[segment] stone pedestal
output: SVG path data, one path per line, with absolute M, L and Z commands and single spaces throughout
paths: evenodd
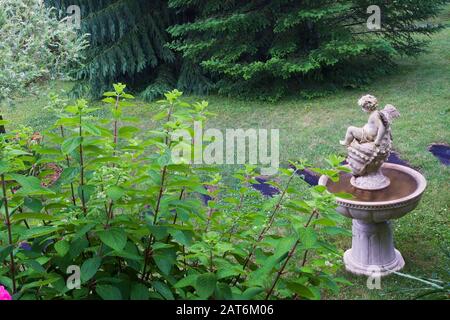
M 344 261 L 347 270 L 355 274 L 371 276 L 377 274 L 381 276 L 387 275 L 395 271 L 402 269 L 404 265 L 404 261 L 399 251 L 394 248 L 392 229 L 390 221 L 375 223 L 367 222 L 357 219 L 353 220 L 352 235 L 352 248 L 346 251 L 344 255 Z
M 425 190 L 427 184 L 425 178 L 417 171 L 404 166 L 388 163 L 383 163 L 382 168 L 384 173 L 391 182 L 389 188 L 380 192 L 385 195 L 372 202 L 370 193 L 379 191 L 368 191 L 369 197 L 365 198 L 355 191 L 349 180 L 351 179 L 348 174 L 342 172 L 340 181 L 334 182 L 323 174 L 319 180 L 319 185 L 326 186 L 329 191 L 335 194 L 342 192 L 353 193 L 354 198 L 349 199 L 336 197 L 337 211 L 344 216 L 353 219 L 352 235 L 352 248 L 344 253 L 345 266 L 348 271 L 355 274 L 371 276 L 378 274 L 383 276 L 402 269 L 404 265 L 404 261 L 399 251 L 394 248 L 393 234 L 390 220 L 399 219 L 416 208 Z

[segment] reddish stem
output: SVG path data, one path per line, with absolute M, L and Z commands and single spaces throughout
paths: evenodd
M 267 232 L 269 231 L 273 224 L 275 220 L 276 214 L 279 210 L 281 207 L 282 202 L 286 194 L 288 188 L 290 184 L 298 169 L 296 169 L 290 177 L 285 188 L 284 189 L 270 217 L 269 222 L 267 226 L 263 228 L 258 237 L 256 242 L 252 247 L 249 254 L 246 259 L 245 261 L 242 269 L 245 270 L 253 255 L 255 250 L 256 250 L 257 244 L 263 240 Z M 240 275 L 238 275 L 235 279 L 232 285 L 235 286 L 240 279 Z
M 79 127 L 79 135 L 81 139 L 79 148 L 80 162 L 80 179 L 81 195 L 82 209 L 85 214 L 87 213 L 86 203 L 85 199 L 84 190 L 84 158 L 82 141 L 83 137 L 82 132 L 82 115 L 80 110 Z
M 276 277 L 272 285 L 267 294 L 265 299 L 268 300 L 272 294 L 277 284 L 288 264 L 288 263 L 294 254 L 300 241 L 298 238 L 294 244 L 280 269 L 277 273 Z M 312 221 L 313 217 L 316 215 L 317 211 L 313 209 L 313 211 L 304 227 L 305 227 L 306 230 Z M 306 263 L 306 258 L 304 255 L 304 258 L 302 266 L 304 266 L 304 263 Z
M 6 185 L 4 174 L 1 175 L 1 180 L 3 195 L 3 202 L 5 209 L 5 214 L 6 224 L 8 232 L 8 241 L 10 246 L 13 246 L 12 231 L 9 213 L 7 196 Z M 13 293 L 17 292 L 16 291 L 15 266 L 13 251 L 11 251 L 10 256 L 11 264 L 10 262 L 11 279 L 12 277 Z
M 74 189 L 73 183 L 71 181 L 70 185 L 71 189 L 71 193 L 72 201 L 73 205 L 76 206 L 76 199 Z M 64 128 L 61 124 L 60 129 L 62 138 L 64 138 L 65 137 Z M 70 167 L 70 160 L 68 155 L 66 155 L 66 162 L 68 167 Z

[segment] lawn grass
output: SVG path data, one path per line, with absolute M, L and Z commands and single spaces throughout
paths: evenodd
M 303 158 L 319 166 L 324 165 L 324 157 L 333 153 L 345 156 L 345 149 L 339 146 L 338 141 L 342 138 L 348 125 L 363 125 L 367 116 L 362 113 L 356 102 L 361 95 L 368 93 L 377 96 L 382 105 L 390 103 L 396 106 L 402 116 L 393 123 L 394 150 L 427 178 L 428 186 L 418 209 L 394 223 L 396 246 L 405 257 L 406 267 L 402 272 L 428 278 L 449 278 L 449 260 L 445 257 L 444 250 L 450 250 L 449 216 L 450 198 L 450 171 L 435 158 L 427 149 L 431 143 L 450 143 L 450 27 L 432 36 L 428 52 L 416 58 L 402 59 L 394 73 L 376 81 L 363 89 L 343 90 L 329 96 L 312 100 L 306 100 L 291 97 L 275 103 L 268 103 L 212 96 L 204 97 L 188 97 L 192 99 L 204 98 L 210 102 L 210 110 L 218 115 L 209 121 L 208 126 L 223 130 L 229 128 L 259 128 L 280 130 L 280 159 L 283 166 L 291 159 Z M 326 297 L 332 299 L 401 299 L 407 297 L 402 289 L 410 290 L 421 285 L 416 282 L 395 275 L 382 279 L 382 290 L 369 290 L 366 286 L 366 278 L 352 276 L 342 270 L 341 275 L 353 282 L 352 286 L 344 288 L 338 296 Z M 52 82 L 50 86 L 42 87 L 41 93 L 35 97 L 17 100 L 15 106 L 6 110 L 4 117 L 14 124 L 28 124 L 40 130 L 53 120 L 53 115 L 41 111 L 47 102 L 46 96 L 48 92 L 71 88 L 71 83 Z M 154 113 L 155 105 L 138 102 L 132 113 L 141 117 L 146 125 L 151 126 L 150 114 Z M 351 239 L 339 239 L 339 245 L 343 250 L 350 246 Z M 450 24 L 450 8 L 439 19 Z M 351 222 L 347 220 L 346 225 L 350 228 Z M 233 168 L 224 168 L 228 172 Z

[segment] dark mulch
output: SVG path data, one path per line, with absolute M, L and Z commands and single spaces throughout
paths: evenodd
M 450 146 L 445 144 L 434 144 L 429 147 L 429 151 L 437 158 L 438 158 L 441 163 L 449 167 L 450 163 Z

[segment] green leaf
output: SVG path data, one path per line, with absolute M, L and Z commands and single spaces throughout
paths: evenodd
M 11 290 L 12 290 L 13 286 L 12 281 L 9 277 L 4 276 L 0 276 L 0 283 L 4 284 L 3 285 Z
M 159 240 L 164 239 L 169 235 L 167 227 L 162 226 L 154 225 L 147 224 L 147 226 L 151 233 L 152 233 L 156 240 Z
M 82 264 L 80 272 L 81 279 L 83 283 L 86 282 L 92 278 L 97 272 L 101 264 L 102 259 L 99 257 L 94 257 L 87 260 Z
M 61 218 L 46 214 L 36 213 L 16 213 L 18 214 L 14 214 L 11 219 L 11 222 L 16 222 L 29 219 L 34 219 L 48 221 L 52 221 L 61 220 Z
M 85 122 L 83 125 L 83 129 L 85 130 L 92 135 L 96 136 L 100 136 L 101 134 L 101 132 L 99 128 L 93 124 L 89 123 L 90 122 Z
M 26 197 L 25 197 L 24 201 L 24 205 L 31 210 L 36 213 L 40 213 L 43 208 L 42 202 L 39 200 L 34 198 Z
M 73 240 L 75 241 L 82 237 L 84 237 L 86 233 L 87 233 L 97 225 L 95 223 L 91 223 L 86 225 L 85 225 L 79 230 L 75 233 Z
M 305 201 L 301 200 L 290 200 L 288 204 L 289 207 L 297 211 L 303 212 L 306 213 L 310 213 L 312 209 Z
M 118 95 L 114 92 L 108 91 L 110 92 L 105 92 L 104 91 L 103 96 L 108 97 L 115 97 Z
M 144 285 L 140 283 L 139 283 L 132 285 L 130 296 L 130 300 L 148 300 L 149 298 L 150 297 L 148 288 Z
M 37 178 L 33 176 L 25 176 L 18 174 L 11 174 L 11 177 L 19 183 L 22 187 L 22 188 L 17 192 L 21 194 L 32 195 L 45 195 L 54 194 L 54 192 L 46 188 L 41 186 L 41 181 Z
M 336 278 L 334 278 L 334 281 L 337 283 L 339 283 L 349 286 L 353 285 L 353 283 L 344 278 L 340 277 Z
M 118 186 L 112 186 L 106 190 L 106 194 L 114 201 L 116 201 L 120 199 L 124 196 L 125 192 L 125 190 Z
M 53 277 L 49 279 L 43 280 L 41 280 L 25 284 L 22 288 L 22 291 L 24 291 L 27 289 L 39 287 L 46 286 L 55 282 L 61 279 L 60 278 L 59 276 L 57 277 Z
M 165 283 L 158 281 L 153 281 L 152 284 L 153 288 L 166 300 L 174 300 L 174 297 L 170 289 Z
M 13 250 L 14 248 L 14 246 L 10 245 L 8 245 L 5 247 L 0 248 L 0 263 L 8 257 Z
M 118 288 L 111 285 L 97 285 L 96 288 L 96 293 L 104 300 L 121 300 L 122 298 L 121 292 Z
M 126 85 L 121 83 L 115 83 L 117 84 L 113 84 L 113 86 L 115 90 L 115 91 L 118 95 L 122 94 L 126 87 Z
M 223 283 L 218 283 L 217 286 L 215 293 L 215 298 L 219 300 L 232 300 L 233 298 L 233 294 L 231 289 L 231 285 Z
M 109 247 L 119 252 L 123 250 L 126 244 L 127 240 L 127 236 L 125 232 L 123 230 L 115 228 L 111 229 L 97 232 L 98 235 L 101 241 Z
M 20 236 L 20 240 L 26 240 L 32 238 L 36 238 L 51 234 L 56 232 L 60 230 L 60 228 L 52 226 L 41 226 L 37 227 L 34 227 L 30 229 L 25 230 Z
M 0 174 L 2 174 L 7 173 L 9 168 L 9 164 L 5 161 L 0 161 Z
M 59 180 L 60 183 L 64 184 L 72 182 L 77 178 L 80 172 L 80 168 L 78 167 L 66 167 L 68 168 L 64 168 L 63 172 L 62 172 L 60 177 Z
M 314 219 L 313 224 L 317 225 L 330 226 L 336 226 L 337 223 L 333 220 L 326 218 L 321 218 L 316 220 L 315 221 Z
M 155 242 L 152 246 L 152 250 L 154 251 L 163 249 L 172 248 L 175 246 L 171 244 L 168 244 L 160 242 Z
M 122 107 L 132 107 L 136 105 L 134 103 L 122 100 L 119 102 L 119 106 Z
M 321 185 L 318 185 L 311 188 L 320 193 L 321 193 L 325 191 L 326 189 L 326 187 Z
M 58 119 L 55 123 L 56 126 L 60 126 L 75 125 L 79 123 L 79 119 L 75 117 L 71 118 L 62 118 Z
M 161 254 L 155 254 L 154 253 L 153 258 L 156 264 L 163 274 L 168 275 L 170 272 L 172 268 L 172 267 L 175 263 L 174 259 L 170 256 L 163 253 Z
M 317 236 L 315 232 L 312 228 L 301 228 L 297 230 L 299 236 L 300 244 L 302 248 L 307 249 L 313 248 L 316 244 L 317 240 Z
M 91 197 L 94 193 L 96 189 L 97 188 L 93 185 L 85 185 L 81 186 L 82 185 L 78 186 L 77 191 L 80 198 L 84 197 L 85 202 L 88 202 Z
M 348 230 L 340 227 L 332 226 L 329 226 L 322 228 L 322 231 L 330 235 L 338 235 L 351 236 L 351 231 Z
M 241 297 L 241 299 L 246 300 L 250 300 L 257 296 L 259 294 L 263 292 L 264 292 L 264 288 L 254 287 L 253 288 L 249 288 L 244 291 Z
M 247 281 L 250 287 L 264 287 L 273 271 L 276 266 L 287 257 L 289 251 L 293 244 L 294 240 L 291 236 L 277 239 L 277 242 L 274 254 L 268 257 L 265 257 L 263 262 L 261 266 L 250 273 Z
M 82 138 L 78 136 L 76 137 L 72 137 L 68 138 L 63 142 L 61 146 L 61 150 L 64 154 L 68 154 L 72 153 L 75 149 L 79 147 L 82 141 Z
M 113 251 L 108 253 L 107 256 L 120 257 L 130 260 L 141 261 L 143 257 L 133 253 L 131 253 L 126 251 L 126 247 L 125 250 L 121 251 L 122 252 Z
M 122 96 L 123 98 L 128 99 L 134 99 L 136 98 L 132 95 L 127 93 L 123 93 Z
M 159 157 L 157 161 L 158 163 L 161 167 L 169 165 L 171 163 L 172 157 L 170 151 L 167 151 Z
M 139 132 L 139 128 L 131 126 L 124 126 L 126 127 L 121 127 L 119 130 L 119 136 L 121 137 L 128 138 L 132 138 L 137 134 L 135 133 Z
M 38 273 L 46 273 L 46 271 L 37 261 L 33 260 L 29 260 L 25 263 L 31 268 Z
M 64 240 L 60 241 L 57 241 L 59 242 L 55 243 L 54 247 L 59 256 L 63 257 L 64 256 L 66 255 L 70 248 L 70 245 L 68 241 Z
M 83 111 L 84 114 L 87 114 L 95 112 L 101 109 L 99 108 L 84 108 Z
M 119 119 L 121 117 L 122 113 L 121 109 L 113 109 L 111 110 L 113 117 L 113 119 Z
M 217 280 L 215 274 L 211 273 L 207 273 L 199 276 L 197 278 L 195 286 L 197 294 L 202 298 L 205 299 L 211 296 L 214 292 L 216 288 L 216 284 Z
M 168 113 L 166 110 L 164 110 L 160 112 L 152 117 L 153 120 L 158 121 L 163 119 L 167 117 Z
M 83 238 L 77 238 L 73 240 L 70 247 L 69 254 L 71 258 L 77 258 L 84 250 L 86 248 L 89 246 L 89 243 L 85 237 L 81 237 Z
M 337 198 L 348 199 L 353 199 L 355 198 L 352 194 L 343 192 L 339 192 L 334 194 Z
M 174 286 L 176 288 L 183 288 L 189 286 L 195 287 L 198 275 L 188 275 L 187 277 L 183 278 L 177 282 Z
M 77 114 L 78 112 L 78 107 L 76 106 L 67 106 L 65 109 L 65 111 L 73 114 Z
M 309 299 L 313 299 L 315 298 L 315 294 L 307 287 L 301 284 L 294 282 L 288 282 L 286 285 L 288 289 L 296 293 L 298 296 Z
M 176 230 L 172 232 L 171 233 L 173 237 L 173 238 L 181 244 L 187 247 L 191 246 L 193 243 L 194 234 L 192 231 L 186 230 Z

